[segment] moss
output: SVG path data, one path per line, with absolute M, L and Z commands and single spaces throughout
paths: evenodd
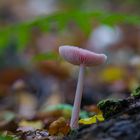
M 138 87 L 132 91 L 131 96 L 138 98 L 140 98 L 140 86 Z
M 112 103 L 117 105 L 119 101 L 118 99 L 104 99 L 106 100 L 101 100 L 97 105 L 100 109 L 104 109 L 105 108 L 111 104 L 112 104 Z
M 102 112 L 105 119 L 107 119 L 115 115 L 120 112 L 126 107 L 128 106 L 128 104 L 127 100 L 117 99 L 108 99 L 100 101 L 97 105 Z
M 133 91 L 131 95 L 133 97 L 130 97 L 126 99 L 108 99 L 100 101 L 97 105 L 102 112 L 105 119 L 107 119 L 117 114 L 118 113 L 122 112 L 129 107 L 129 105 L 133 103 L 135 100 L 136 99 L 140 99 L 140 86 L 134 90 Z

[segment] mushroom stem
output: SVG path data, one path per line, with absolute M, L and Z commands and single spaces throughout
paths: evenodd
M 80 109 L 82 96 L 83 88 L 84 75 L 85 71 L 84 73 L 85 69 L 85 67 L 82 63 L 80 66 L 79 73 L 78 82 L 75 96 L 74 105 L 73 107 L 71 120 L 70 125 L 71 129 L 77 129 L 79 127 L 78 124 Z

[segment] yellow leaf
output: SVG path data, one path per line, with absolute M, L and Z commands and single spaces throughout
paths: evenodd
M 125 74 L 124 70 L 120 67 L 110 66 L 111 67 L 107 67 L 104 71 L 102 71 L 101 75 L 102 79 L 106 82 L 114 82 L 114 81 L 122 79 L 122 78 Z
M 93 117 L 81 119 L 79 121 L 80 124 L 90 124 L 97 123 L 99 120 L 99 122 L 104 121 L 104 118 L 102 114 L 97 114 L 99 115 L 94 115 Z
M 31 127 L 35 129 L 42 129 L 43 127 L 43 123 L 40 121 L 30 121 L 22 120 L 19 124 L 20 127 Z
M 103 120 L 104 122 L 104 118 L 102 114 L 98 114 L 100 115 L 96 115 L 98 121 L 102 122 Z

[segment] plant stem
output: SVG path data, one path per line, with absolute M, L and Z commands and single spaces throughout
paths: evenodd
M 84 75 L 85 68 L 84 65 L 81 64 L 80 66 L 79 73 L 78 82 L 75 96 L 74 105 L 73 107 L 71 120 L 70 125 L 71 129 L 77 129 L 79 127 L 78 123 L 80 110 L 82 95 L 83 89 Z

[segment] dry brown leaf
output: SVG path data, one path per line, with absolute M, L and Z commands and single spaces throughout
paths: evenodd
M 49 131 L 50 135 L 58 135 L 62 134 L 63 135 L 67 135 L 70 131 L 70 127 L 67 123 L 65 119 L 62 117 L 59 118 L 59 119 L 51 123 L 49 127 Z

